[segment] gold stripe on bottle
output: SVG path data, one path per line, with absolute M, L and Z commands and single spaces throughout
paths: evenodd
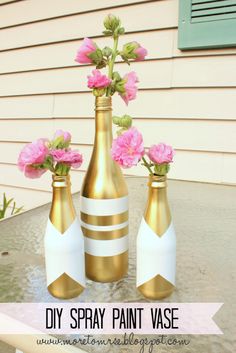
M 168 296 L 172 293 L 174 289 L 174 285 L 172 284 L 167 280 L 159 274 L 158 275 L 138 287 L 138 290 L 146 297 L 154 300 L 157 299 L 162 299 Z
M 86 275 L 94 281 L 103 282 L 103 283 L 116 281 L 123 277 L 127 273 L 128 267 L 128 251 L 121 254 L 113 256 L 102 257 L 90 255 L 85 252 L 86 270 Z
M 83 226 L 81 228 L 83 232 L 84 236 L 85 236 L 92 239 L 99 240 L 111 240 L 120 238 L 127 235 L 130 227 L 126 226 L 124 228 L 110 231 L 96 231 L 88 229 Z
M 102 226 L 117 225 L 125 222 L 128 221 L 128 211 L 122 213 L 114 215 L 105 216 L 89 215 L 82 212 L 81 213 L 81 220 L 86 223 L 89 224 L 98 226 Z
M 47 287 L 49 291 L 54 297 L 62 299 L 70 299 L 78 296 L 83 292 L 84 288 L 84 287 L 74 280 L 69 276 L 65 273 L 64 273 L 52 283 Z

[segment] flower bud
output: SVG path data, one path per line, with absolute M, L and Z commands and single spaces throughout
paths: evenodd
M 121 80 L 121 77 L 119 73 L 118 72 L 114 72 L 112 76 L 113 80 L 117 82 Z
M 93 95 L 96 97 L 100 97 L 104 95 L 106 90 L 104 88 L 100 89 L 98 88 L 94 88 L 93 91 Z
M 123 49 L 120 54 L 124 61 L 133 60 L 139 61 L 144 60 L 144 59 L 147 54 L 147 50 L 141 46 L 138 42 L 133 41 L 133 42 L 126 43 L 123 47 Z
M 111 14 L 110 14 L 106 16 L 104 20 L 104 26 L 106 29 L 107 30 L 112 32 L 112 35 L 116 29 L 120 26 L 120 19 L 117 17 Z
M 132 125 L 132 117 L 129 116 L 129 115 L 125 115 L 121 117 L 115 116 L 113 116 L 113 123 L 118 126 L 122 128 L 127 129 L 131 127 Z
M 66 148 L 70 145 L 71 139 L 71 134 L 68 132 L 60 130 L 57 130 L 54 135 L 53 140 L 51 143 L 54 149 L 55 148 Z
M 126 92 L 125 86 L 126 80 L 123 79 L 123 80 L 118 81 L 115 85 L 115 89 L 118 93 L 123 94 Z
M 92 62 L 96 65 L 100 64 L 103 60 L 103 54 L 101 49 L 97 48 L 95 51 L 89 54 L 88 53 L 88 57 L 92 60 Z
M 123 45 L 123 51 L 122 49 L 121 54 L 122 58 L 127 60 L 128 59 L 136 59 L 136 53 L 135 55 L 134 50 L 138 48 L 138 43 L 133 41 L 134 42 L 125 43 L 127 44 Z
M 103 47 L 105 48 L 102 50 L 103 57 L 104 56 L 108 58 L 111 56 L 112 52 L 111 48 L 107 47 Z

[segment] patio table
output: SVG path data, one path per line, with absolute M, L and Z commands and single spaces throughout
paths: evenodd
M 236 242 L 236 187 L 193 182 L 169 180 L 168 185 L 168 195 L 177 236 L 177 281 L 175 293 L 161 302 L 224 302 L 223 306 L 213 319 L 225 335 L 216 335 L 180 336 L 191 341 L 189 345 L 184 347 L 154 347 L 153 352 L 163 352 L 208 353 L 231 353 L 236 352 L 235 330 L 236 306 L 235 296 L 236 288 L 236 268 L 235 264 Z M 43 252 L 43 239 L 50 206 L 47 204 L 0 222 L 0 302 L 59 302 L 48 293 L 46 283 Z M 114 283 L 104 284 L 87 281 L 87 287 L 80 297 L 71 300 L 71 302 L 149 302 L 135 288 L 136 266 L 135 243 L 138 229 L 145 206 L 145 202 L 147 195 L 147 179 L 142 177 L 128 177 L 127 181 L 130 193 L 130 224 L 129 269 L 128 275 L 124 279 Z M 79 346 L 87 352 L 139 352 L 136 346 L 117 347 Z M 0 341 L 0 353 L 13 353 L 16 349 Z M 73 197 L 77 211 L 79 211 L 79 195 L 75 193 Z

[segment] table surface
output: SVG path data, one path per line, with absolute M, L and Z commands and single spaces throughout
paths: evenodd
M 215 317 L 215 321 L 224 333 L 223 335 L 179 336 L 191 340 L 190 344 L 185 347 L 155 347 L 153 352 L 162 352 L 211 353 L 236 353 L 235 327 L 236 309 L 235 293 L 236 289 L 236 268 L 235 264 L 236 242 L 236 187 L 178 181 L 169 181 L 168 195 L 177 236 L 177 288 L 171 297 L 167 298 L 161 302 L 224 302 L 223 306 Z M 43 238 L 49 211 L 50 205 L 45 205 L 11 218 L 1 221 L 0 225 L 0 302 L 58 302 L 47 292 L 43 254 Z M 135 288 L 135 264 L 136 260 L 135 249 L 135 242 L 147 195 L 147 182 L 146 178 L 130 177 L 127 181 L 130 194 L 130 236 L 129 269 L 128 275 L 122 280 L 115 283 L 105 284 L 96 283 L 88 280 L 86 289 L 80 297 L 70 302 L 148 302 Z M 85 348 L 89 352 L 138 352 L 137 346 L 123 348 L 99 347 Z M 0 353 L 14 353 L 13 347 L 0 343 Z M 73 199 L 77 210 L 79 197 L 76 193 Z M 5 251 L 10 253 L 6 256 L 1 255 Z

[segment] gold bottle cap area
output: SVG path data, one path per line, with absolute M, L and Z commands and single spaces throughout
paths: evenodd
M 149 176 L 149 180 L 147 185 L 150 187 L 155 188 L 166 188 L 167 186 L 167 180 L 166 176 L 150 175 Z
M 112 104 L 111 97 L 96 97 L 96 101 L 95 108 L 96 111 L 101 111 L 112 110 Z
M 71 184 L 70 180 L 70 176 L 69 175 L 65 176 L 52 175 L 52 187 L 57 187 L 61 188 L 70 186 Z

